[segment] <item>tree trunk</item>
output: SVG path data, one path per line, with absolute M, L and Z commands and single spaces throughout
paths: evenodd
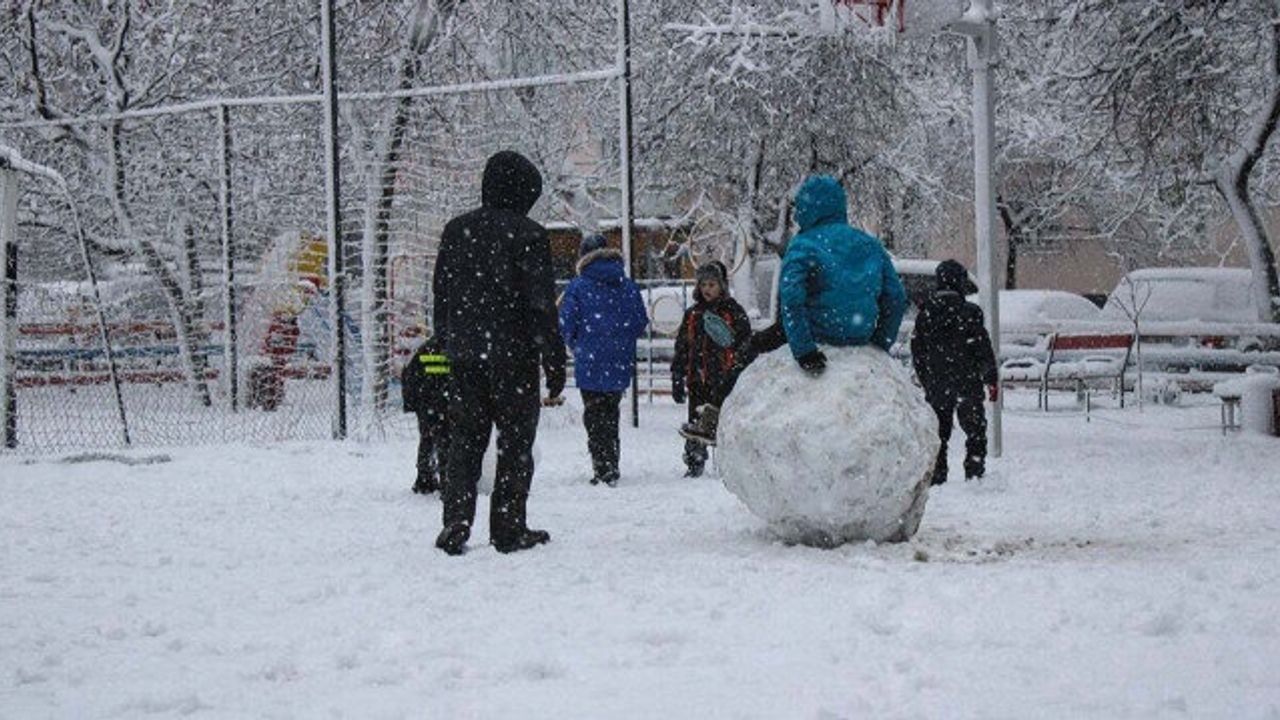
M 141 256 L 148 272 L 159 284 L 165 297 L 185 371 L 198 401 L 209 405 L 209 391 L 200 361 L 196 359 L 193 343 L 194 328 L 185 293 L 179 280 L 168 266 L 155 244 L 141 236 L 136 228 L 126 202 L 125 173 L 121 162 L 122 154 L 121 124 L 118 120 L 110 125 L 108 155 L 112 209 L 124 237 L 132 243 Z
M 1023 240 L 1021 227 L 1014 219 L 1008 205 L 1002 199 L 998 199 L 997 205 L 1005 230 L 1007 248 L 1006 265 L 1005 290 L 1012 290 L 1017 288 L 1017 272 L 1019 256 L 1019 247 Z
M 202 322 L 204 317 L 203 278 L 197 248 L 197 234 L 189 218 L 184 218 L 182 225 L 184 255 L 188 278 L 188 286 L 187 291 L 189 315 L 193 320 L 191 334 L 192 345 L 204 345 L 208 337 Z M 196 386 L 197 397 L 203 406 L 210 407 L 212 402 L 208 387 L 204 380 L 208 367 L 208 358 L 203 352 L 193 352 L 191 357 L 194 376 L 200 380 Z
M 1280 322 L 1280 278 L 1277 274 L 1275 254 L 1266 227 L 1249 192 L 1250 176 L 1280 121 L 1280 0 L 1274 0 L 1276 17 L 1271 20 L 1267 60 L 1269 87 L 1263 103 L 1239 148 L 1222 162 L 1215 176 L 1215 185 L 1227 203 L 1247 247 L 1254 278 L 1254 298 L 1261 322 Z
M 389 290 L 390 220 L 397 193 L 395 182 L 409 123 L 409 111 L 414 101 L 410 98 L 399 98 L 387 120 L 385 141 L 376 145 L 378 162 L 372 174 L 377 180 L 376 190 L 369 199 L 375 204 L 371 232 L 365 231 L 366 242 L 373 241 L 365 256 L 366 307 L 363 313 L 366 337 L 365 390 L 371 394 L 371 407 L 377 415 L 383 413 L 387 404 L 392 346 L 391 329 L 388 314 Z M 453 3 L 442 3 L 438 12 L 433 12 L 434 3 L 429 0 L 419 0 L 411 23 L 408 47 L 400 62 L 398 87 L 403 90 L 412 87 L 417 71 L 417 57 L 434 37 L 440 24 L 439 12 L 451 12 Z

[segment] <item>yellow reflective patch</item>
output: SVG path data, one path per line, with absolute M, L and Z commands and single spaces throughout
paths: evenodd
M 446 355 L 435 354 L 422 354 L 417 356 L 418 361 L 423 365 L 423 373 L 429 375 L 442 375 L 450 373 L 450 363 Z

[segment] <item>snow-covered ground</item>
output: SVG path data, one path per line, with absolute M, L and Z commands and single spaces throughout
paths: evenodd
M 586 485 L 585 437 L 575 422 L 548 422 L 531 508 L 533 523 L 554 533 L 550 546 L 506 557 L 487 547 L 483 516 L 467 556 L 450 559 L 430 547 L 439 526 L 439 501 L 410 494 L 413 443 L 206 447 L 163 451 L 172 461 L 149 464 L 0 460 L 0 718 L 196 717 L 633 718 L 1280 718 L 1280 439 L 1219 434 L 1216 407 L 1201 396 L 1193 407 L 1136 409 L 1036 414 L 1029 393 L 1015 396 L 1006 421 L 1007 452 L 984 483 L 951 482 L 933 492 L 917 539 L 905 545 L 858 545 L 827 551 L 781 545 L 713 478 L 682 480 L 676 406 L 645 406 L 642 429 L 624 431 L 623 483 L 616 489 Z

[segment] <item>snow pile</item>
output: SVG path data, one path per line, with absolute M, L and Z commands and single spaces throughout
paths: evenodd
M 939 444 L 936 417 L 905 369 L 878 348 L 827 348 L 828 368 L 818 380 L 803 374 L 786 350 L 766 354 L 748 368 L 722 410 L 718 462 L 726 487 L 784 539 L 809 545 L 832 546 L 855 540 L 900 541 L 910 538 L 918 528 L 927 499 L 929 479 Z

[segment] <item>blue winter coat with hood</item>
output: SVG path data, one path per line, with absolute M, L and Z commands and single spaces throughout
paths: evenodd
M 907 304 L 906 294 L 888 253 L 879 240 L 848 224 L 846 194 L 834 177 L 810 176 L 796 194 L 794 215 L 800 231 L 788 245 L 781 267 L 780 290 L 782 322 L 793 355 L 799 359 L 818 349 L 818 343 L 837 346 L 872 345 L 888 350 L 896 339 Z
M 637 285 L 625 276 L 621 252 L 605 248 L 590 252 L 582 257 L 578 264 L 579 275 L 568 286 L 562 298 L 559 313 L 562 338 L 574 355 L 576 384 L 579 389 L 597 392 L 620 392 L 629 387 L 634 370 L 637 339 L 643 335 L 648 324 L 647 312 Z

